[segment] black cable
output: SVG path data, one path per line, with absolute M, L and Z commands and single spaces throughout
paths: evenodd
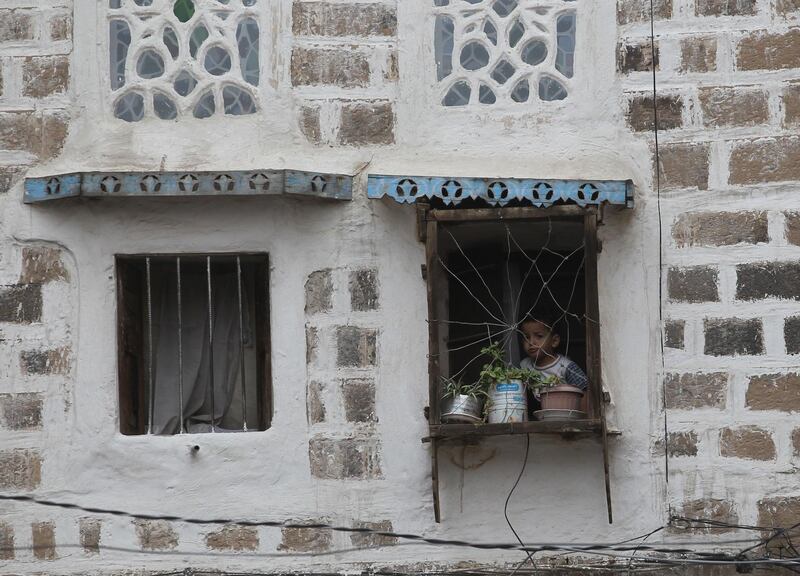
M 75 510 L 93 514 L 103 514 L 145 520 L 159 520 L 206 525 L 230 525 L 309 529 L 326 529 L 338 532 L 370 534 L 441 546 L 469 547 L 484 550 L 518 550 L 526 552 L 568 551 L 578 553 L 586 553 L 621 558 L 630 558 L 616 553 L 643 550 L 661 554 L 694 555 L 699 559 L 647 557 L 642 559 L 652 562 L 695 564 L 783 564 L 787 563 L 800 566 L 800 558 L 781 560 L 767 558 L 743 561 L 729 556 L 723 558 L 719 554 L 684 548 L 676 548 L 638 544 L 634 546 L 623 546 L 602 543 L 582 544 L 568 544 L 548 543 L 532 545 L 523 545 L 508 543 L 482 543 L 448 539 L 426 537 L 416 534 L 391 532 L 362 527 L 337 526 L 325 523 L 304 523 L 277 521 L 252 521 L 228 519 L 203 519 L 170 515 L 139 514 L 125 511 L 84 506 L 76 504 L 39 499 L 25 495 L 0 495 L 0 501 L 26 502 L 52 507 Z M 777 532 L 792 530 L 800 524 L 785 529 L 775 528 Z
M 526 468 L 529 454 L 530 442 L 530 434 L 526 434 L 526 442 L 524 458 L 520 471 L 513 485 L 506 498 L 504 505 L 504 517 L 507 524 L 516 538 L 520 545 L 524 547 L 524 543 L 512 524 L 508 516 L 508 505 L 513 494 L 520 482 Z M 528 552 L 526 559 L 519 564 L 510 574 L 509 576 L 513 576 L 521 566 L 523 566 L 526 562 L 531 561 L 535 552 Z

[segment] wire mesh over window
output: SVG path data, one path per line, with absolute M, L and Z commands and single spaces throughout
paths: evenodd
M 556 353 L 573 361 L 583 373 L 589 372 L 590 352 L 587 343 L 587 326 L 598 319 L 587 317 L 587 299 L 597 298 L 587 287 L 585 232 L 583 218 L 506 222 L 498 221 L 449 223 L 440 225 L 437 258 L 441 281 L 437 311 L 441 375 L 468 383 L 477 381 L 482 366 L 489 360 L 480 350 L 493 342 L 502 344 L 509 365 L 520 366 L 526 357 L 522 329 L 525 319 L 539 319 L 553 325 L 561 340 Z M 591 382 L 584 404 L 585 411 L 592 415 Z
M 269 427 L 272 408 L 269 371 L 268 264 L 267 255 L 182 255 L 118 256 L 117 261 L 118 283 L 118 337 L 121 431 L 126 434 L 170 434 L 264 430 Z

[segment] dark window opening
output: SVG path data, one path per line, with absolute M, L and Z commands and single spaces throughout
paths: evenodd
M 268 429 L 272 415 L 269 340 L 268 258 L 266 254 L 241 254 L 237 255 L 154 255 L 117 257 L 118 303 L 118 367 L 121 433 L 129 435 L 251 431 Z

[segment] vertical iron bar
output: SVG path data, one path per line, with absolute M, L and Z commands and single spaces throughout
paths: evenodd
M 211 257 L 207 255 L 207 277 L 208 299 L 208 309 L 209 349 L 209 373 L 211 393 L 211 431 L 215 433 L 215 392 L 214 385 L 213 332 L 213 311 L 212 290 L 211 267 Z
M 177 331 L 178 341 L 178 365 L 179 411 L 179 433 L 185 433 L 184 422 L 183 378 L 182 330 L 182 285 L 181 262 L 181 258 L 177 256 L 176 260 L 177 282 L 177 315 L 178 327 Z
M 147 434 L 152 434 L 152 428 L 154 413 L 154 391 L 153 368 L 153 347 L 152 324 L 152 310 L 151 287 L 151 260 L 149 256 L 146 259 L 146 286 L 147 308 L 148 336 L 148 415 Z
M 244 338 L 243 315 L 242 277 L 241 262 L 240 256 L 236 256 L 237 274 L 238 305 L 239 325 L 240 357 L 241 384 L 242 394 L 243 426 L 243 430 L 247 432 L 247 404 L 246 397 L 247 393 L 245 371 Z

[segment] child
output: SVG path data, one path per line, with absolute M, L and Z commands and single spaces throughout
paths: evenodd
M 540 373 L 545 377 L 556 375 L 565 383 L 586 390 L 588 383 L 587 376 L 579 366 L 567 357 L 560 354 L 556 351 L 560 343 L 560 336 L 557 330 L 557 322 L 549 319 L 539 319 L 528 315 L 520 326 L 524 336 L 524 349 L 527 355 L 520 363 L 521 368 L 534 370 Z

